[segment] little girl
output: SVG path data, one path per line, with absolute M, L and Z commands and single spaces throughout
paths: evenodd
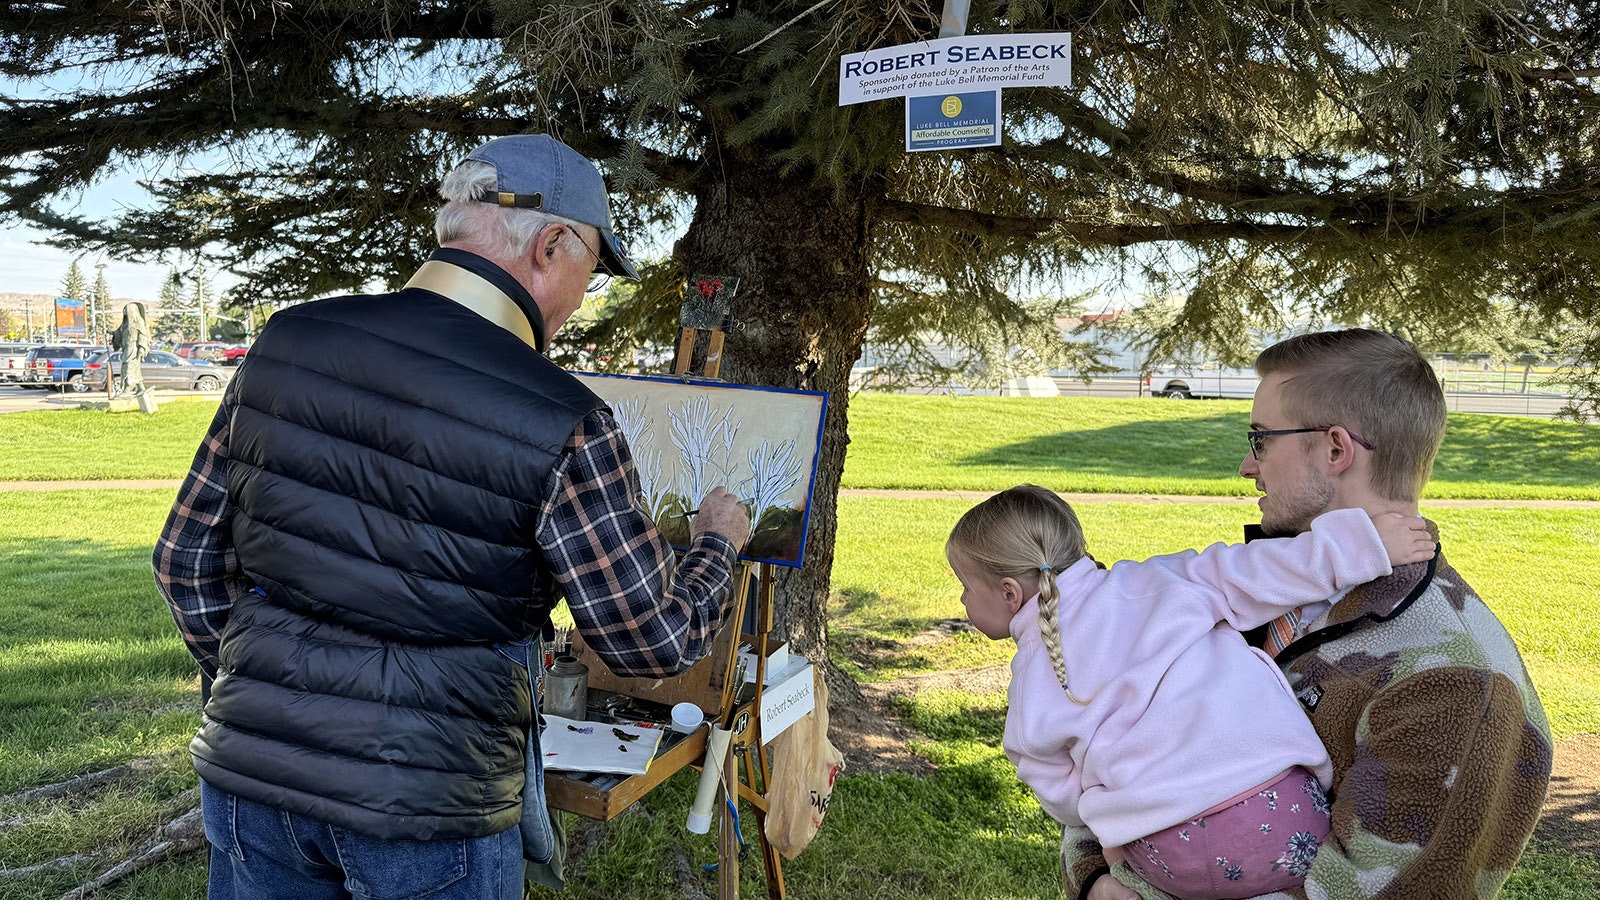
M 1080 524 L 1068 503 L 1046 489 L 1023 484 L 989 498 L 963 515 L 948 540 L 946 554 L 964 589 L 961 600 L 973 625 L 988 637 L 1016 639 L 1004 748 L 1047 812 L 1063 824 L 1091 829 L 1113 863 L 1120 858 L 1165 892 L 1189 900 L 1243 898 L 1298 887 L 1331 825 L 1324 789 L 1331 781 L 1331 760 L 1278 668 L 1239 634 L 1310 601 L 1322 601 L 1392 571 L 1390 567 L 1430 559 L 1436 548 L 1420 518 L 1347 509 L 1326 512 L 1302 535 L 1122 562 L 1104 570 L 1087 554 Z

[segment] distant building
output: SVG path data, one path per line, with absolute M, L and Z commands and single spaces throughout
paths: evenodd
M 1125 310 L 1115 310 L 1110 312 L 1058 317 L 1055 324 L 1069 340 L 1093 342 L 1105 351 L 1104 360 L 1107 365 L 1114 367 L 1115 371 L 1106 374 L 1116 376 L 1138 376 L 1142 374 L 1143 354 L 1127 345 L 1130 335 L 1122 329 L 1110 327 L 1129 313 Z M 1051 372 L 1051 376 L 1070 377 L 1077 372 Z

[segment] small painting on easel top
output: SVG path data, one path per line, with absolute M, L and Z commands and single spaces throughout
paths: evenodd
M 803 566 L 806 533 L 827 404 L 826 392 L 689 381 L 683 379 L 574 372 L 575 376 L 607 403 L 627 439 L 640 480 L 642 504 L 674 547 L 686 548 L 690 538 L 688 514 L 713 487 L 722 486 L 737 496 L 749 512 L 755 528 L 741 558 L 791 567 Z
M 720 331 L 726 329 L 731 320 L 732 301 L 738 291 L 740 279 L 732 276 L 713 274 L 699 274 L 689 278 L 683 289 L 683 299 L 680 309 L 680 328 Z

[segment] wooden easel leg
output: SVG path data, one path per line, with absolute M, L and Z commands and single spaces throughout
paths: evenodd
M 737 807 L 742 793 L 748 803 L 761 849 L 770 900 L 785 900 L 786 893 L 780 856 L 765 836 L 766 817 L 769 807 L 770 772 L 769 761 L 761 733 L 760 712 L 765 682 L 769 632 L 772 626 L 775 579 L 771 566 L 761 563 L 756 580 L 757 603 L 756 630 L 751 648 L 755 652 L 754 695 L 743 708 L 738 704 L 737 685 L 732 684 L 732 671 L 728 673 L 728 691 L 723 694 L 723 712 L 729 729 L 739 725 L 725 759 L 724 784 L 727 796 Z M 739 834 L 734 830 L 733 817 L 724 805 L 719 836 L 719 900 L 739 900 Z M 745 597 L 751 581 L 750 563 L 742 563 L 738 571 L 741 586 L 737 593 L 735 617 L 741 618 Z M 720 349 L 719 334 L 713 334 L 713 349 Z
M 704 374 L 708 377 L 715 378 L 720 376 L 720 366 L 723 354 L 724 332 L 718 330 L 711 333 L 704 369 Z
M 674 366 L 674 374 L 683 375 L 690 374 L 694 349 L 700 329 L 685 327 L 680 330 L 677 355 Z M 709 329 L 709 346 L 700 374 L 708 378 L 719 378 L 725 338 L 725 333 L 718 329 Z
M 786 893 L 782 871 L 781 858 L 764 834 L 768 807 L 765 803 L 759 804 L 752 802 L 753 811 L 766 873 L 768 893 L 771 900 L 784 900 Z M 766 773 L 767 769 L 765 748 L 757 739 L 741 760 L 746 780 L 752 791 L 756 790 L 756 773 L 760 772 L 760 795 L 764 800 L 770 787 Z
M 770 900 L 786 900 L 786 888 L 783 875 L 781 858 L 763 834 L 761 838 L 762 853 L 766 868 L 768 892 Z
M 684 374 L 688 372 L 691 364 L 697 334 L 697 330 L 692 328 L 683 328 L 680 332 L 677 357 L 675 363 L 674 374 Z
M 722 809 L 721 826 L 719 833 L 719 862 L 718 866 L 719 900 L 739 900 L 739 857 L 740 837 L 734 819 L 726 803 L 731 803 L 737 808 L 737 758 L 731 745 L 724 761 L 724 783 L 727 789 L 720 794 L 726 802 Z

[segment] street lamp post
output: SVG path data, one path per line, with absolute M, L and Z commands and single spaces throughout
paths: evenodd
M 96 264 L 98 275 L 95 289 L 91 290 L 89 306 L 89 339 L 97 340 L 100 333 L 98 322 L 99 307 L 101 298 L 98 289 L 105 284 L 104 270 L 107 266 L 106 262 L 102 261 Z

